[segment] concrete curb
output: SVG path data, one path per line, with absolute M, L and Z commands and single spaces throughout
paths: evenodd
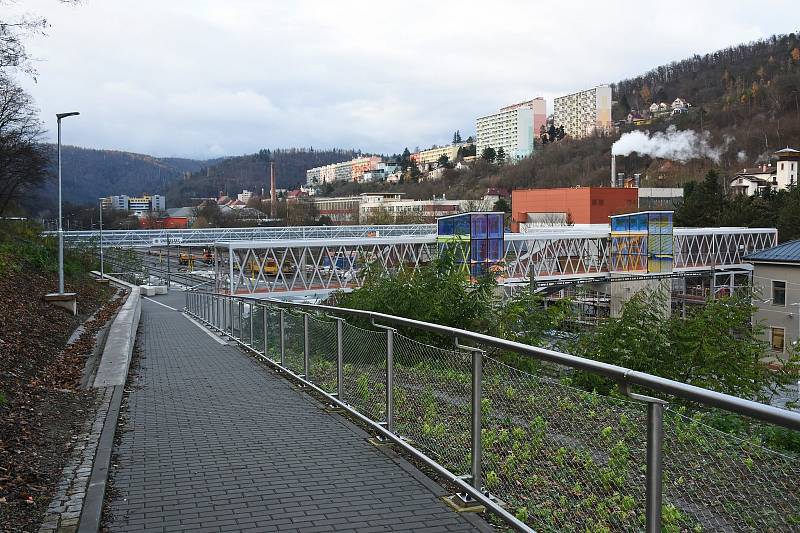
M 141 291 L 139 287 L 109 276 L 104 276 L 113 283 L 130 289 L 130 293 L 126 302 L 120 309 L 108 332 L 106 343 L 96 373 L 93 387 L 124 386 L 126 380 L 134 345 L 136 333 L 141 315 Z
M 113 450 L 115 433 L 124 392 L 124 385 L 109 387 L 113 392 L 97 448 L 89 482 L 77 531 L 79 533 L 95 533 L 99 531 L 103 508 L 110 464 Z
M 80 533 L 94 533 L 99 531 L 116 429 L 139 322 L 141 315 L 141 295 L 139 287 L 113 277 L 105 275 L 115 285 L 130 289 L 127 301 L 120 309 L 109 329 L 106 342 L 92 387 L 109 389 L 113 391 L 98 444 L 77 530 Z M 92 272 L 95 276 L 99 277 L 99 272 Z

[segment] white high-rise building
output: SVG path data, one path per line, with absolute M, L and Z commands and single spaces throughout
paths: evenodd
M 533 155 L 534 145 L 534 140 L 538 133 L 535 129 L 536 123 L 542 121 L 543 110 L 545 103 L 542 98 L 505 107 L 496 113 L 477 118 L 476 123 L 476 155 L 480 157 L 484 149 L 491 147 L 497 152 L 502 147 L 507 160 L 512 161 Z
M 582 138 L 597 132 L 606 132 L 612 128 L 611 110 L 612 96 L 612 88 L 606 85 L 602 85 L 591 89 L 556 98 L 554 102 L 553 122 L 556 127 L 562 126 L 567 134 L 574 138 Z

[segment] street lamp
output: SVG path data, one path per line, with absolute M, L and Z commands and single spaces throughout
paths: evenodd
M 64 280 L 63 257 L 63 239 L 62 216 L 62 183 L 61 160 L 61 120 L 66 117 L 79 115 L 80 112 L 56 113 L 58 129 L 58 147 L 57 151 L 58 165 L 58 226 L 59 248 L 59 294 L 64 295 Z
M 99 230 L 100 252 L 100 279 L 104 281 L 104 262 L 103 239 L 103 217 L 102 219 L 103 211 L 103 198 L 98 199 L 100 203 L 99 222 Z

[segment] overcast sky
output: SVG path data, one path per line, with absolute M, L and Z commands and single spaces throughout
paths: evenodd
M 465 136 L 474 133 L 474 117 L 495 111 L 499 107 L 538 96 L 546 97 L 551 112 L 553 97 L 634 76 L 660 64 L 766 36 L 796 30 L 797 18 L 781 15 L 796 12 L 796 1 L 692 1 L 650 2 L 547 1 L 405 1 L 107 0 L 85 0 L 78 6 L 62 5 L 55 0 L 18 0 L 12 11 L 44 15 L 51 24 L 46 36 L 29 39 L 28 47 L 37 58 L 38 82 L 20 75 L 20 80 L 34 96 L 54 140 L 56 112 L 79 110 L 82 115 L 64 122 L 63 142 L 80 146 L 134 151 L 156 155 L 203 158 L 249 153 L 265 147 L 301 146 L 359 148 L 365 151 L 388 153 L 449 142 L 456 128 Z

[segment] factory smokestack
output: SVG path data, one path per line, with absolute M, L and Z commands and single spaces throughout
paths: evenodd
M 615 154 L 612 153 L 611 158 L 611 187 L 615 187 L 616 179 L 616 158 Z
M 277 218 L 277 205 L 276 188 L 274 170 L 274 162 L 270 161 L 270 215 L 272 219 Z

